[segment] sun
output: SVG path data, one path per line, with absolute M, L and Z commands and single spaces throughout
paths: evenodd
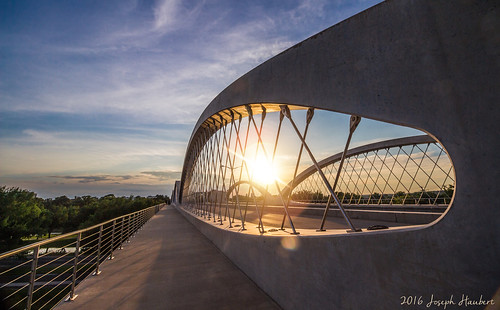
M 259 154 L 255 159 L 247 159 L 246 161 L 250 169 L 250 174 L 252 175 L 253 181 L 262 185 L 268 185 L 274 183 L 278 178 L 277 170 L 276 166 L 271 163 L 263 154 Z

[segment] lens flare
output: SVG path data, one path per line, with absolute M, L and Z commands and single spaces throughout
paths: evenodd
M 281 239 L 281 243 L 282 247 L 288 250 L 293 251 L 297 250 L 299 246 L 299 239 L 296 237 L 285 237 Z
M 255 159 L 246 159 L 252 175 L 253 181 L 263 185 L 268 185 L 273 183 L 278 180 L 277 169 L 263 154 L 259 154 Z

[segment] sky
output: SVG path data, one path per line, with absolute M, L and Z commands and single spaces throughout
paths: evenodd
M 118 196 L 171 194 L 174 182 L 179 179 L 188 141 L 197 119 L 212 99 L 233 81 L 264 61 L 305 39 L 343 20 L 380 2 L 375 0 L 263 0 L 247 1 L 225 0 L 163 0 L 151 1 L 129 0 L 81 0 L 57 1 L 0 1 L 0 186 L 19 187 L 33 191 L 43 198 L 65 195 L 69 197 L 86 195 L 101 196 L 112 193 Z

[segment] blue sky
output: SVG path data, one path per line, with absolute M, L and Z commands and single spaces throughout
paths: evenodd
M 37 192 L 42 197 L 89 195 L 101 196 L 110 193 L 117 195 L 141 195 L 170 194 L 174 180 L 179 179 L 187 143 L 196 120 L 211 100 L 234 80 L 264 61 L 310 36 L 379 2 L 372 0 L 354 0 L 324 1 L 320 0 L 240 1 L 221 0 L 193 1 L 160 0 L 156 1 L 123 0 L 111 1 L 21 1 L 0 2 L 0 185 L 17 186 Z

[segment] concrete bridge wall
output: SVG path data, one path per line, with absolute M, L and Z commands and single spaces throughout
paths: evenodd
M 332 27 L 289 49 L 257 67 L 233 83 L 215 98 L 203 113 L 193 133 L 192 140 L 206 118 L 223 109 L 243 104 L 264 102 L 296 104 L 356 115 L 420 129 L 435 137 L 446 149 L 455 167 L 456 179 L 455 195 L 451 207 L 440 219 L 424 227 L 395 232 L 385 231 L 318 237 L 292 236 L 297 243 L 296 251 L 282 248 L 281 238 L 233 233 L 206 225 L 186 214 L 227 256 L 285 309 L 395 309 L 401 307 L 402 296 L 422 296 L 424 304 L 416 307 L 424 308 L 430 298 L 451 299 L 458 304 L 463 294 L 472 299 L 491 299 L 500 286 L 500 204 L 498 199 L 500 110 L 500 23 L 498 1 L 416 1 L 386 1 Z

